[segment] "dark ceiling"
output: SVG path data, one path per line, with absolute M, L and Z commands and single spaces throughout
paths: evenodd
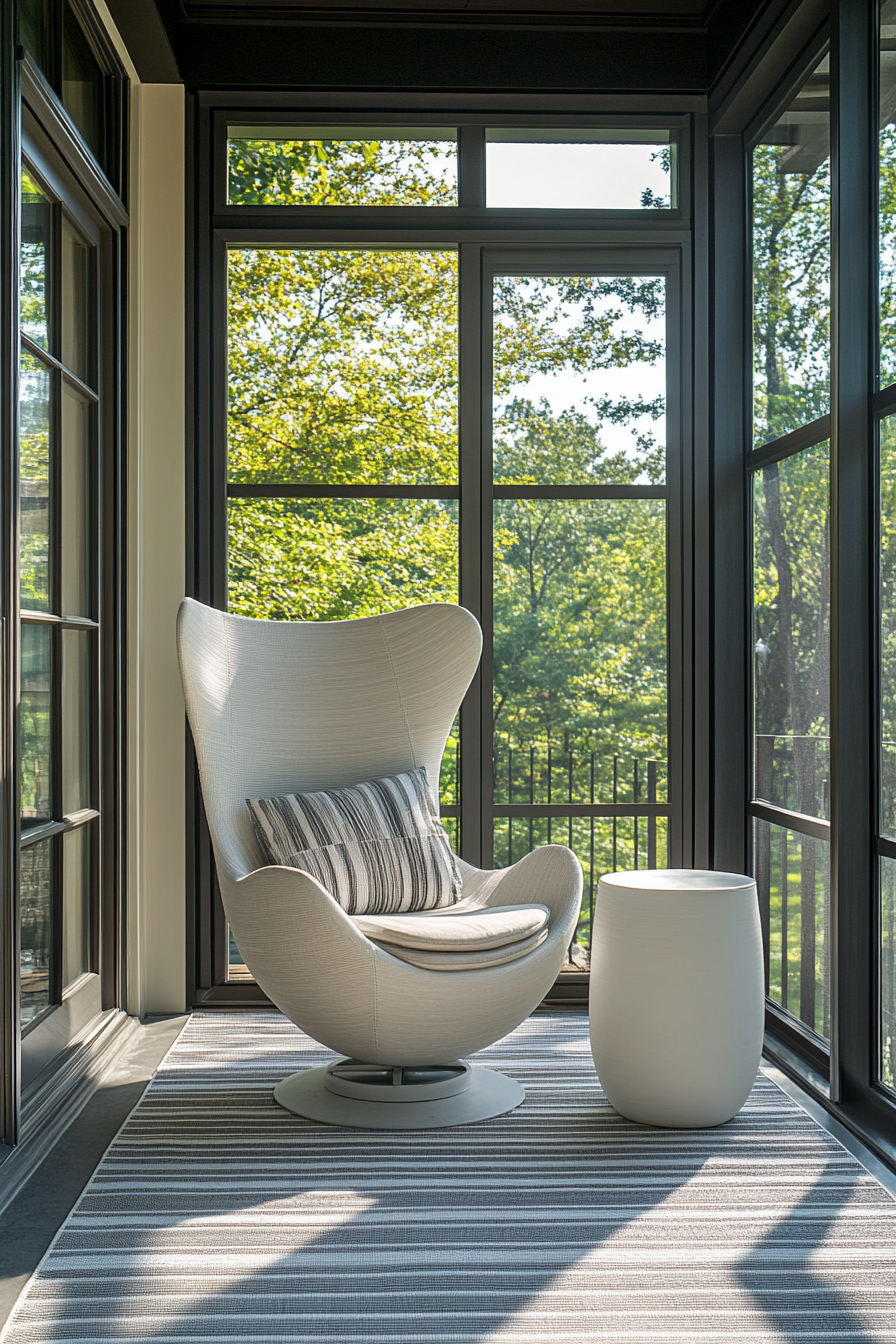
M 190 89 L 325 90 L 506 93 L 637 93 L 706 94 L 750 32 L 773 24 L 795 9 L 797 0 L 240 0 L 106 0 L 144 80 L 158 82 L 184 81 Z

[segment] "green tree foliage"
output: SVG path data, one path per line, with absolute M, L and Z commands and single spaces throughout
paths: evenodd
M 254 249 L 233 249 L 229 264 L 229 453 L 231 482 L 457 486 L 457 253 L 449 250 Z M 502 748 L 528 743 L 631 760 L 645 754 L 666 762 L 665 516 L 659 501 L 501 501 L 495 516 L 495 723 Z M 663 416 L 663 401 L 607 395 L 562 413 L 520 394 L 529 378 L 654 364 L 664 356 L 663 344 L 645 334 L 646 325 L 664 314 L 664 284 L 654 277 L 499 277 L 494 295 L 495 476 L 502 482 L 557 484 L 656 482 L 663 480 L 665 447 L 642 428 L 628 453 L 606 449 L 602 425 L 640 425 Z M 457 600 L 457 505 L 451 500 L 279 498 L 230 501 L 229 606 L 242 614 L 290 619 L 326 619 L 365 615 L 418 602 Z M 381 144 L 242 142 L 231 150 L 231 201 L 382 202 L 389 182 L 390 203 L 443 203 L 447 191 L 442 159 L 423 143 Z

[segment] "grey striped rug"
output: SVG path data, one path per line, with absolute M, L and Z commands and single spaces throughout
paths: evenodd
M 621 1121 L 603 1099 L 591 1064 L 585 1015 L 540 1012 L 478 1060 L 516 1075 L 527 1088 L 527 1103 L 511 1115 L 468 1128 L 397 1134 L 329 1128 L 291 1116 L 272 1101 L 271 1086 L 285 1074 L 330 1057 L 276 1013 L 196 1013 L 106 1156 L 21 1299 L 5 1337 L 6 1344 L 53 1344 L 115 1340 L 335 1344 L 560 1344 L 569 1341 L 669 1344 L 678 1341 L 744 1341 L 748 1344 L 896 1342 L 896 1204 L 866 1170 L 771 1083 L 761 1077 L 742 1115 L 713 1131 L 659 1131 Z

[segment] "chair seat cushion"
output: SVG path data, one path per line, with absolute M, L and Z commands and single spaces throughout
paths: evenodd
M 435 951 L 408 947 L 375 939 L 376 945 L 393 956 L 420 968 L 437 971 L 458 971 L 484 969 L 515 961 L 530 954 L 548 938 L 549 930 L 545 928 L 527 938 L 501 946 L 477 950 L 451 951 Z
M 483 950 L 502 947 L 530 938 L 546 927 L 550 911 L 543 905 L 518 905 L 483 909 L 468 913 L 448 911 L 430 914 L 386 915 L 363 915 L 355 917 L 353 922 L 372 940 L 413 949 L 452 953 Z
M 266 863 L 299 869 L 312 875 L 349 914 L 411 912 L 449 906 L 457 900 L 461 887 L 460 873 L 429 789 L 424 766 L 398 775 L 340 789 L 247 800 L 259 846 Z

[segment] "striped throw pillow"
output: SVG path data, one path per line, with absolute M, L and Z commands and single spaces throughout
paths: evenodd
M 427 910 L 454 904 L 460 895 L 461 875 L 428 789 L 425 766 L 402 774 L 341 789 L 246 801 L 265 862 L 300 869 L 313 875 L 348 914 L 380 914 Z

